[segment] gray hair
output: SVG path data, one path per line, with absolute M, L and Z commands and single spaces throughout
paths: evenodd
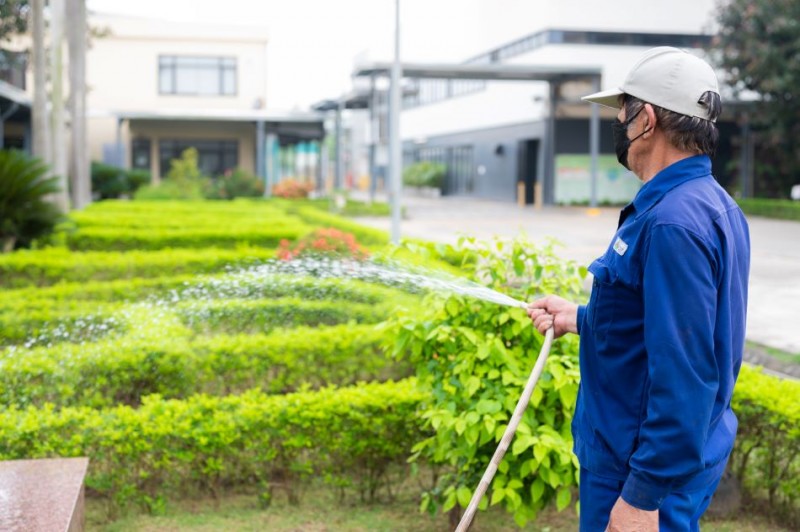
M 722 106 L 719 94 L 712 91 L 707 91 L 700 98 L 698 103 L 708 109 L 709 120 L 677 113 L 656 105 L 652 104 L 658 123 L 664 132 L 669 142 L 679 150 L 713 156 L 717 148 L 719 137 L 719 132 L 714 122 L 720 114 Z M 624 95 L 625 117 L 632 116 L 642 108 L 646 102 L 630 95 Z

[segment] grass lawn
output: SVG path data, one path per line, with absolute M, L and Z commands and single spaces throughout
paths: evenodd
M 784 362 L 800 365 L 800 353 L 794 353 L 785 351 L 753 342 L 747 341 L 747 347 L 752 348 L 758 351 L 762 351 L 774 358 Z
M 102 503 L 94 499 L 87 499 L 87 529 L 110 532 L 133 531 L 147 532 L 166 531 L 254 531 L 331 532 L 335 531 L 364 532 L 382 531 L 403 532 L 431 532 L 448 530 L 448 516 L 441 514 L 434 516 L 419 513 L 417 499 L 410 490 L 391 502 L 371 505 L 351 502 L 339 503 L 330 489 L 315 489 L 306 493 L 298 506 L 291 506 L 280 496 L 268 510 L 259 508 L 254 495 L 231 495 L 216 499 L 203 499 L 188 501 L 168 507 L 164 516 L 131 516 L 109 523 L 104 521 Z M 772 524 L 760 516 L 743 515 L 734 519 L 718 520 L 704 519 L 702 530 L 718 532 L 778 532 L 789 530 Z M 534 522 L 527 525 L 523 530 L 547 532 L 571 532 L 578 530 L 578 519 L 572 507 L 560 513 L 551 508 L 546 511 Z M 475 532 L 519 531 L 511 515 L 496 507 L 479 514 L 471 530 Z

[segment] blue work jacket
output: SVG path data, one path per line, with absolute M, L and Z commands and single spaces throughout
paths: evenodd
M 657 510 L 667 494 L 701 488 L 722 472 L 733 444 L 738 424 L 730 403 L 743 355 L 750 253 L 749 229 L 742 211 L 711 175 L 711 160 L 706 156 L 692 156 L 668 166 L 642 187 L 633 201 L 621 211 L 618 229 L 604 255 L 589 265 L 594 278 L 590 301 L 578 309 L 581 381 L 573 423 L 574 449 L 582 466 L 595 474 L 624 481 L 622 496 L 626 502 L 644 510 Z

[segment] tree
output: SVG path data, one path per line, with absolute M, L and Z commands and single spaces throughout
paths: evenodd
M 1 42 L 14 35 L 25 33 L 27 30 L 28 19 L 30 9 L 28 0 L 0 0 L 0 42 Z
M 58 178 L 48 176 L 48 167 L 38 159 L 30 159 L 24 153 L 14 150 L 0 150 L 0 249 L 4 252 L 9 252 L 18 247 L 28 247 L 34 240 L 50 233 L 61 219 L 61 213 L 57 207 L 45 199 L 49 196 L 59 192 Z
M 717 7 L 716 18 L 720 28 L 714 44 L 718 65 L 728 73 L 728 82 L 738 95 L 751 91 L 760 97 L 749 119 L 759 132 L 756 159 L 764 164 L 757 186 L 760 192 L 772 196 L 787 196 L 792 185 L 799 181 L 800 167 L 800 94 L 796 91 L 800 84 L 800 3 L 795 0 L 728 0 Z

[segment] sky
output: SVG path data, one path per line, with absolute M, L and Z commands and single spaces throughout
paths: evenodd
M 267 58 L 268 62 L 267 99 L 269 108 L 285 110 L 296 109 L 305 110 L 313 103 L 338 96 L 352 87 L 351 74 L 356 56 L 375 60 L 392 60 L 394 48 L 394 0 L 87 0 L 90 11 L 125 14 L 170 20 L 265 26 L 268 34 Z M 489 44 L 481 37 L 481 12 L 478 6 L 486 0 L 401 0 L 401 59 L 408 61 L 462 61 L 486 49 Z

